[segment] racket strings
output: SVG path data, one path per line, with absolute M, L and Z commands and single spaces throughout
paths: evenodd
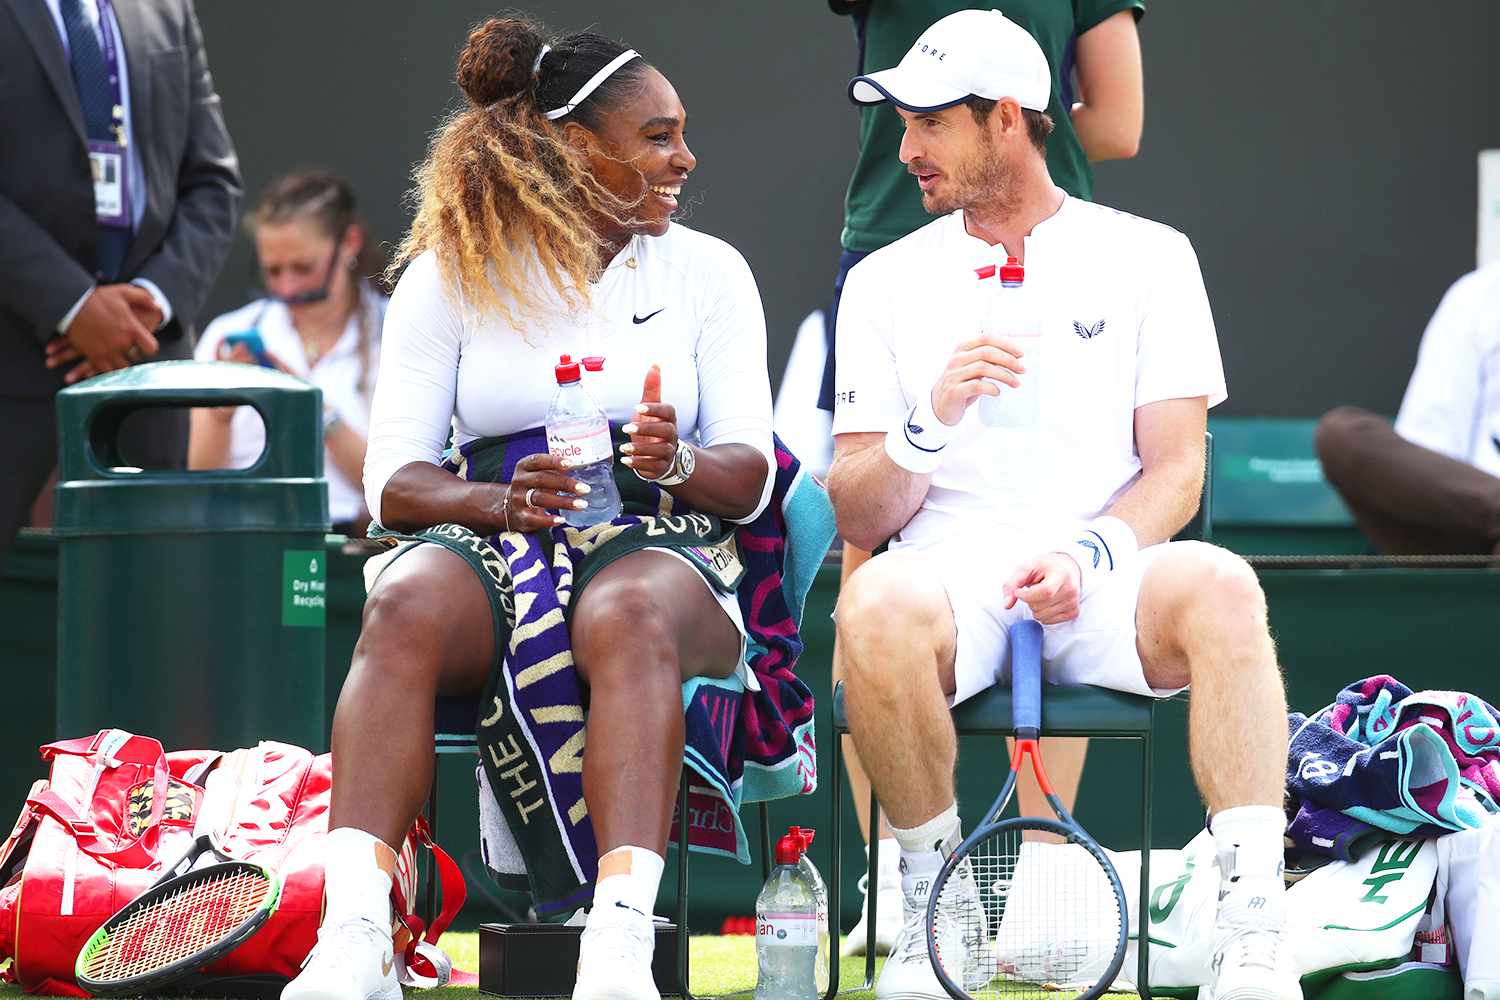
M 1026 841 L 1023 828 L 1010 827 L 979 841 L 941 887 L 933 924 L 934 950 L 949 979 L 977 1000 L 989 998 L 1049 998 L 1091 991 L 1109 972 L 1125 915 L 1111 879 L 1093 854 L 1081 845 Z
M 260 909 L 274 888 L 262 874 L 239 868 L 192 881 L 132 914 L 110 932 L 102 946 L 87 958 L 83 972 L 95 982 L 118 981 L 162 969 L 204 950 L 232 934 Z

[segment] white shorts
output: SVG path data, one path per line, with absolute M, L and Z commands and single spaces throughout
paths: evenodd
M 927 547 L 896 546 L 892 551 L 927 564 L 929 573 L 943 584 L 953 611 L 957 634 L 953 706 L 994 685 L 1009 681 L 1008 627 L 1031 614 L 1023 601 L 1007 611 L 1001 586 L 1020 562 L 1036 554 L 989 551 L 971 538 Z M 1168 697 L 1183 689 L 1154 689 L 1147 683 L 1136 645 L 1136 606 L 1142 577 L 1150 563 L 1172 543 L 1147 547 L 1118 569 L 1081 603 L 1077 619 L 1045 628 L 1043 644 L 1044 678 L 1049 683 L 1063 685 L 1089 685 L 1158 698 Z

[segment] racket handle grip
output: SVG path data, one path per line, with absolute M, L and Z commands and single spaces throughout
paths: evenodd
M 1009 630 L 1013 711 L 1013 725 L 1019 738 L 1037 738 L 1041 722 L 1042 651 L 1043 627 L 1033 619 L 1024 619 L 1011 626 Z

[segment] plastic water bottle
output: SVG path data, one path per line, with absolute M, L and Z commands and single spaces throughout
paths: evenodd
M 581 385 L 580 365 L 568 355 L 562 355 L 555 371 L 558 389 L 545 417 L 545 430 L 550 453 L 568 463 L 573 476 L 591 488 L 584 498 L 589 506 L 577 510 L 565 508 L 560 512 L 568 525 L 586 527 L 611 520 L 620 514 L 622 505 L 614 479 L 612 445 L 607 416 Z
M 817 936 L 818 950 L 816 962 L 816 985 L 819 996 L 826 992 L 828 984 L 830 941 L 828 894 L 826 885 L 810 856 L 810 848 L 815 836 L 815 829 L 794 826 L 789 829 L 789 833 L 799 838 L 802 851 L 798 866 L 804 877 L 812 887 L 817 907 Z
M 819 995 L 815 969 L 818 957 L 817 913 L 818 906 L 814 888 L 799 864 L 803 855 L 802 839 L 789 833 L 778 841 L 775 850 L 776 864 L 757 899 L 756 908 L 758 974 L 755 995 L 756 1000 L 813 1000 Z
M 1042 341 L 1040 323 L 1024 284 L 1024 267 L 1011 255 L 1004 266 L 979 269 L 980 280 L 998 276 L 981 329 L 985 334 L 1014 340 L 1024 354 L 1020 361 L 1026 371 L 1018 376 L 1019 388 L 1001 383 L 999 396 L 980 396 L 977 404 L 980 420 L 990 427 L 1033 428 L 1040 420 L 1040 388 L 1039 379 Z

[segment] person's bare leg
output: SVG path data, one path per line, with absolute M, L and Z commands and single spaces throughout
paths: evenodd
M 1159 555 L 1144 574 L 1137 605 L 1138 649 L 1149 685 L 1163 689 L 1191 683 L 1189 750 L 1195 779 L 1209 809 L 1220 877 L 1212 966 L 1214 996 L 1244 1000 L 1302 1000 L 1300 983 L 1282 936 L 1286 922 L 1282 840 L 1286 823 L 1282 805 L 1288 741 L 1286 698 L 1267 619 L 1264 596 L 1252 569 L 1238 556 L 1204 543 L 1177 543 Z
M 574 659 L 589 696 L 583 769 L 584 796 L 600 855 L 593 902 L 580 943 L 574 1000 L 658 996 L 650 971 L 655 939 L 651 917 L 660 880 L 684 752 L 683 680 L 696 676 L 729 677 L 739 662 L 741 642 L 738 630 L 708 590 L 699 572 L 669 554 L 647 550 L 626 555 L 599 572 L 578 596 L 570 625 Z
M 866 563 L 849 580 L 840 594 L 837 616 L 837 671 L 846 678 L 845 699 L 854 743 L 893 827 L 911 827 L 926 821 L 954 803 L 953 769 L 956 759 L 956 739 L 946 699 L 954 689 L 953 672 L 957 638 L 951 609 L 941 584 L 912 572 L 904 557 L 888 553 Z
M 851 737 L 842 737 L 847 778 L 862 839 L 868 844 L 870 840 L 870 781 L 860 760 L 857 748 Z M 840 586 L 841 593 L 851 574 L 871 559 L 871 553 L 845 542 L 842 551 Z M 838 639 L 836 634 L 833 655 L 831 685 L 835 686 L 844 679 Z M 890 834 L 888 824 L 882 814 L 879 835 L 888 838 Z
M 1189 748 L 1194 776 L 1206 804 L 1214 813 L 1245 805 L 1282 806 L 1288 737 L 1285 692 L 1266 616 L 1265 599 L 1253 570 L 1241 559 L 1224 550 L 1200 543 L 1178 543 L 1155 560 L 1143 578 L 1137 609 L 1138 648 L 1148 683 L 1157 689 L 1191 685 Z
M 355 826 L 397 849 L 424 804 L 432 781 L 434 700 L 438 694 L 479 693 L 494 661 L 493 625 L 485 586 L 461 557 L 435 544 L 424 544 L 398 557 L 381 575 L 365 603 L 362 628 L 335 713 L 332 744 L 337 770 L 332 790 L 330 829 Z
M 665 854 L 685 743 L 681 683 L 694 676 L 727 677 L 736 670 L 741 636 L 695 570 L 668 554 L 644 551 L 621 558 L 595 576 L 581 594 L 571 622 L 572 651 L 589 699 L 583 772 L 584 794 L 601 856 L 621 845 L 635 845 Z
M 401 988 L 394 975 L 390 897 L 395 855 L 430 789 L 433 763 L 433 707 L 437 693 L 478 693 L 487 678 L 493 659 L 493 624 L 485 586 L 461 557 L 435 544 L 423 544 L 401 555 L 385 569 L 365 603 L 361 632 L 335 714 L 333 737 L 335 768 L 328 836 L 324 839 L 324 907 L 317 945 L 282 994 L 282 1000 L 327 1000 L 331 997 L 362 997 L 366 1000 L 401 1000 Z

